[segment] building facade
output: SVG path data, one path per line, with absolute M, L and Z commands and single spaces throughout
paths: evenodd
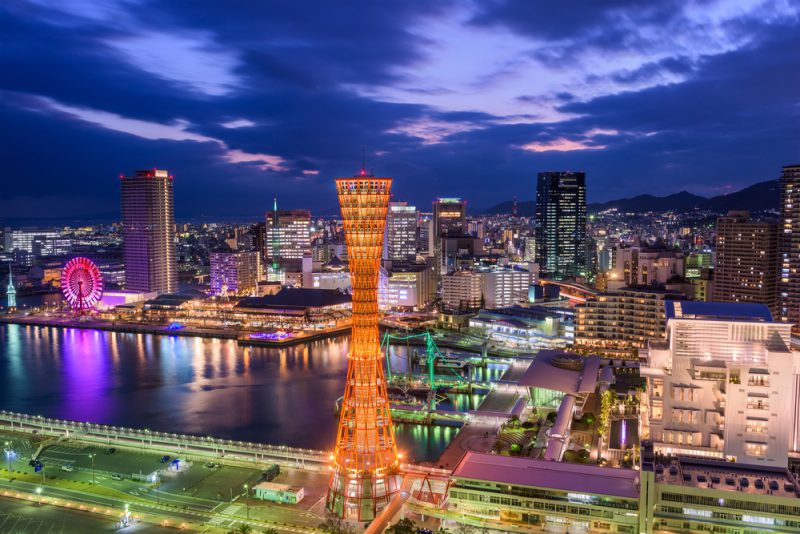
M 471 270 L 459 270 L 442 277 L 442 306 L 445 312 L 459 313 L 478 310 L 482 305 L 482 274 Z
M 121 178 L 122 219 L 124 246 L 125 276 L 125 289 L 144 292 L 173 293 L 177 291 L 177 272 L 174 217 L 173 179 L 166 170 L 138 170 L 134 175 Z
M 505 308 L 524 303 L 528 301 L 528 292 L 530 284 L 534 282 L 533 275 L 530 271 L 519 269 L 492 269 L 482 273 L 482 288 L 485 309 Z
M 795 329 L 800 322 L 800 165 L 784 165 L 780 182 L 780 211 L 779 246 L 780 274 L 779 283 L 779 317 L 781 321 L 793 324 Z
M 265 217 L 265 258 L 268 265 L 276 264 L 278 266 L 293 269 L 299 269 L 303 258 L 311 255 L 311 239 L 310 235 L 311 221 L 311 213 L 306 210 L 274 210 L 267 213 Z
M 601 354 L 612 356 L 635 356 L 638 349 L 644 349 L 651 338 L 663 338 L 665 334 L 665 300 L 679 298 L 681 294 L 675 291 L 663 290 L 656 288 L 625 288 L 604 292 L 576 307 L 576 323 L 575 342 L 576 346 Z
M 538 175 L 536 202 L 536 257 L 541 269 L 542 276 L 559 280 L 574 278 L 585 275 L 586 265 L 587 238 L 586 219 L 586 197 L 585 176 L 584 172 L 543 172 Z
M 417 243 L 417 227 L 418 213 L 415 206 L 409 206 L 404 202 L 390 202 L 387 219 L 386 244 L 384 258 L 394 262 L 412 262 L 416 259 Z
M 683 277 L 685 270 L 685 259 L 683 253 L 671 250 L 651 250 L 638 246 L 618 247 L 613 252 L 615 263 L 609 274 L 608 281 L 609 289 L 632 286 L 651 286 L 667 284 L 675 275 Z
M 686 301 L 667 301 L 665 305 L 667 318 L 667 339 L 650 342 L 641 374 L 647 378 L 647 426 L 655 451 L 662 454 L 701 457 L 752 465 L 786 468 L 789 451 L 798 448 L 798 397 L 800 390 L 800 353 L 794 353 L 789 349 L 791 325 L 774 320 L 767 307 L 761 304 L 713 303 Z
M 259 253 L 254 251 L 234 251 L 232 252 L 213 252 L 210 256 L 210 282 L 211 294 L 220 296 L 237 295 L 252 295 L 256 293 L 259 279 L 260 262 Z
M 714 275 L 714 300 L 721 302 L 748 302 L 765 304 L 773 314 L 777 315 L 778 249 L 778 223 L 753 221 L 748 212 L 744 212 L 730 212 L 727 216 L 718 218 L 717 223 L 716 252 Z

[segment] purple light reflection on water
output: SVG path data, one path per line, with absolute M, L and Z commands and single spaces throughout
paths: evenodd
M 84 420 L 105 424 L 311 448 L 330 449 L 334 443 L 337 421 L 333 406 L 343 391 L 347 361 L 348 337 L 309 342 L 285 348 L 239 347 L 235 341 L 84 330 L 0 325 L 0 409 L 67 419 Z M 447 444 L 450 435 L 437 428 L 418 425 L 397 425 L 396 434 L 401 447 L 408 456 L 423 460 L 436 458 Z
M 62 349 L 60 381 L 62 389 L 62 398 L 57 407 L 58 417 L 64 419 L 99 421 L 106 420 L 113 411 L 115 399 L 110 394 L 112 377 L 109 361 L 109 348 L 105 341 L 107 337 L 98 331 L 77 329 L 68 329 L 63 331 L 64 341 L 61 345 Z

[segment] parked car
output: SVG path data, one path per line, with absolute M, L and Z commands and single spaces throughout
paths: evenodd
M 111 475 L 111 478 L 115 480 L 119 480 L 120 481 L 124 479 L 124 477 L 120 474 L 115 473 Z
M 169 462 L 171 457 L 169 455 L 165 455 L 160 459 L 160 463 L 165 463 Z
M 112 447 L 110 447 L 105 450 L 105 454 L 109 455 L 114 453 L 116 452 L 116 448 Z
M 66 472 L 72 472 L 75 470 L 74 469 L 73 465 L 67 464 L 62 464 L 60 469 Z

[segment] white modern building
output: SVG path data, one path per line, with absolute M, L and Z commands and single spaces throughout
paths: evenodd
M 799 449 L 800 354 L 789 350 L 791 324 L 773 320 L 768 308 L 761 304 L 666 301 L 667 340 L 652 340 L 646 352 L 646 361 L 640 373 L 647 378 L 647 419 L 645 423 L 656 452 L 665 454 L 703 457 L 753 465 L 786 468 L 788 451 Z
M 410 206 L 405 202 L 390 202 L 388 210 L 386 226 L 385 250 L 384 259 L 396 262 L 412 262 L 416 259 L 417 241 L 417 225 L 418 213 L 415 206 Z
M 489 309 L 504 308 L 527 302 L 529 285 L 534 282 L 531 271 L 516 269 L 492 269 L 482 273 L 483 277 L 482 282 L 484 301 L 484 308 Z

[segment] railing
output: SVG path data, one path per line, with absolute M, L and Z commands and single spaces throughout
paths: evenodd
M 156 450 L 160 452 L 175 452 L 179 454 L 222 459 L 230 461 L 276 463 L 293 466 L 321 468 L 327 463 L 327 456 L 324 451 L 238 441 L 190 435 L 120 427 L 84 422 L 46 418 L 42 416 L 0 411 L 0 428 L 50 436 L 69 437 L 81 441 L 108 444 L 129 448 Z

